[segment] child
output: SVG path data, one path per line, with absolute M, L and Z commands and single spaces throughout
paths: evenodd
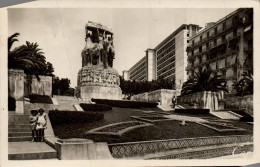
M 47 120 L 45 112 L 44 114 L 44 109 L 42 108 L 41 107 L 38 111 L 38 115 L 36 129 L 38 132 L 38 140 L 39 142 L 43 142 L 44 140 L 44 129 L 48 128 L 47 127 Z
M 32 138 L 31 142 L 33 142 L 37 141 L 38 138 L 36 130 L 37 115 L 38 114 L 37 110 L 31 110 L 30 122 L 32 133 Z

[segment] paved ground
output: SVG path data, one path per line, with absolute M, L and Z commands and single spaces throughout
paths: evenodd
M 13 154 L 28 153 L 33 153 L 46 152 L 50 152 L 57 151 L 45 143 L 43 142 L 31 142 L 25 141 L 23 142 L 9 142 L 8 145 L 8 150 L 9 154 Z
M 184 119 L 184 121 L 199 122 L 207 122 L 207 121 L 201 118 L 195 117 L 186 116 L 176 115 L 166 115 L 163 117 L 169 118 L 174 120 L 178 120 L 183 121 Z

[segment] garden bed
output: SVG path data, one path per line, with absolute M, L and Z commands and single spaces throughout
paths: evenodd
M 236 131 L 246 131 L 246 130 L 242 128 L 236 127 L 231 124 L 223 123 L 211 122 L 209 123 L 197 123 L 199 124 L 209 128 L 217 131 L 220 132 Z
M 86 112 L 70 111 L 64 111 L 54 110 L 50 110 L 49 113 L 49 117 L 51 122 L 53 126 L 58 125 L 70 124 L 81 123 L 89 123 L 101 120 L 104 118 L 104 114 L 100 113 L 90 113 Z
M 181 113 L 196 114 L 209 114 L 209 111 L 211 110 L 207 109 L 193 109 L 189 108 L 191 109 L 175 109 L 175 112 L 177 113 Z
M 101 104 L 92 104 L 80 103 L 81 108 L 85 111 L 107 111 L 112 110 L 112 107 L 107 105 Z
M 46 95 L 30 95 L 29 98 L 30 99 L 30 103 L 40 103 L 53 104 L 51 97 Z
M 158 104 L 157 103 L 145 102 L 133 101 L 119 100 L 115 100 L 99 99 L 92 99 L 92 101 L 98 104 L 103 104 L 108 105 L 113 107 L 128 108 L 136 108 L 147 107 L 156 108 Z

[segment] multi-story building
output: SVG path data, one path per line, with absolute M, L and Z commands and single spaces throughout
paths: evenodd
M 192 35 L 199 31 L 200 27 L 197 25 L 192 24 L 186 25 L 188 24 L 183 24 L 153 49 L 146 49 L 146 55 L 132 67 L 131 67 L 129 71 L 131 80 L 146 80 L 150 81 L 160 78 L 166 79 L 174 81 L 177 89 L 181 87 L 182 83 L 187 80 L 187 75 L 185 69 L 187 65 L 187 56 L 186 49 L 189 42 L 188 38 Z
M 131 67 L 129 71 L 130 79 L 131 80 L 143 81 L 146 80 L 151 81 L 156 79 L 155 68 L 155 51 L 152 49 L 147 49 L 146 51 L 146 55 L 133 66 Z
M 199 68 L 205 69 L 206 68 L 210 68 L 216 73 L 214 74 L 222 75 L 227 81 L 228 90 L 231 91 L 234 80 L 239 80 L 241 77 L 243 72 L 253 72 L 253 9 L 245 8 L 241 8 L 231 13 L 225 17 L 210 25 L 206 27 L 195 35 L 191 37 L 189 45 L 187 49 L 188 59 L 188 66 L 186 67 L 188 78 L 193 77 L 194 73 L 198 72 Z
M 183 24 L 176 30 L 165 39 L 158 45 L 155 47 L 156 53 L 156 78 L 160 78 L 167 79 L 173 81 L 174 81 L 176 90 L 177 89 L 181 89 L 183 82 L 185 82 L 187 78 L 187 74 L 186 73 L 185 68 L 187 65 L 187 54 L 186 49 L 189 42 L 188 38 L 198 32 L 200 28 L 198 25 L 191 24 L 187 25 L 188 24 Z

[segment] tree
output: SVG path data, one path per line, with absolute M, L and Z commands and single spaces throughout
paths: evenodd
M 205 70 L 199 69 L 199 71 L 194 74 L 194 77 L 193 77 L 188 80 L 183 84 L 181 93 L 182 95 L 186 95 L 192 93 L 204 91 L 213 91 L 211 92 L 226 91 L 227 93 L 226 83 L 225 79 L 221 78 L 223 76 L 219 75 L 214 75 L 213 71 L 210 69 L 203 69 Z
M 70 80 L 67 78 L 63 78 L 59 79 L 59 77 L 54 77 L 53 81 L 52 92 L 53 90 L 53 95 L 63 95 L 65 91 L 67 91 L 70 87 Z
M 31 75 L 35 75 L 38 80 L 39 80 L 39 75 L 45 75 L 46 73 L 51 76 L 54 70 L 51 63 L 46 63 L 46 59 L 43 52 L 42 51 L 37 43 L 32 43 L 26 40 L 26 44 L 17 47 L 12 50 L 11 49 L 14 42 L 18 41 L 17 37 L 18 37 L 19 33 L 15 33 L 8 38 L 8 68 L 23 69 L 26 74 Z
M 241 75 L 243 76 L 239 81 L 235 82 L 234 81 L 233 87 L 236 92 L 236 95 L 241 96 L 248 95 L 252 95 L 253 93 L 253 75 L 249 72 L 245 72 Z

